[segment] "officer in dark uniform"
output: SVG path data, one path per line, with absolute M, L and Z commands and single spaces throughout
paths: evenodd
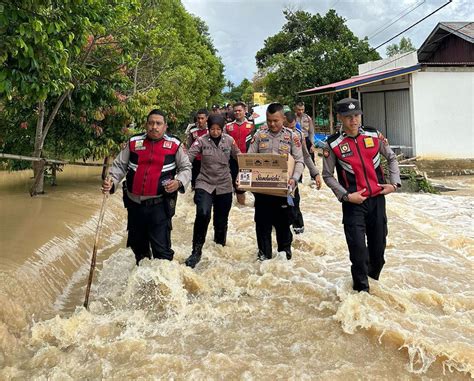
M 183 193 L 191 178 L 191 166 L 188 157 L 179 140 L 175 137 L 166 134 L 167 125 L 164 113 L 155 109 L 148 114 L 146 126 L 146 133 L 133 136 L 114 161 L 109 174 L 110 178 L 103 181 L 102 192 L 114 193 L 122 179 L 126 176 L 127 189 L 128 233 L 127 247 L 131 247 L 135 255 L 137 264 L 145 257 L 172 260 L 174 252 L 171 248 L 170 234 L 172 229 L 171 220 L 174 214 L 178 190 Z
M 395 192 L 401 184 L 399 171 L 396 156 L 384 138 L 376 129 L 361 126 L 361 117 L 362 113 L 358 100 L 350 98 L 344 98 L 336 104 L 337 119 L 342 123 L 341 131 L 330 136 L 327 140 L 327 144 L 323 151 L 323 178 L 325 182 L 332 190 L 342 205 L 344 230 L 350 254 L 353 289 L 359 291 L 369 291 L 368 277 L 378 280 L 384 264 L 384 251 L 386 246 L 387 226 L 387 221 L 384 195 Z M 381 155 L 387 159 L 390 177 L 387 181 L 384 177 L 383 169 L 381 165 Z M 337 171 L 338 181 L 333 177 L 335 167 Z
M 278 247 L 278 251 L 284 251 L 288 260 L 292 258 L 291 244 L 293 238 L 290 229 L 290 212 L 288 208 L 287 198 L 283 197 L 254 193 L 255 199 L 255 217 L 257 242 L 259 251 L 258 256 L 259 260 L 272 259 L 272 244 L 271 239 L 272 227 L 275 227 Z M 292 155 L 295 161 L 295 166 L 292 176 L 287 183 L 293 190 L 304 169 L 301 142 L 297 134 L 283 126 L 285 118 L 282 105 L 278 103 L 273 103 L 268 106 L 266 114 L 268 128 L 260 128 L 258 132 L 253 137 L 249 148 L 248 153 L 267 153 Z
M 208 119 L 209 134 L 201 137 L 196 140 L 188 151 L 189 158 L 192 163 L 199 154 L 202 158 L 201 171 L 197 178 L 196 183 L 194 201 L 196 205 L 196 215 L 193 232 L 193 247 L 191 256 L 186 261 L 186 265 L 194 268 L 201 258 L 202 251 L 211 217 L 211 210 L 214 206 L 214 241 L 218 244 L 225 246 L 227 233 L 228 217 L 232 202 L 232 180 L 229 168 L 229 157 L 236 158 L 240 151 L 236 143 L 232 137 L 223 133 L 225 119 L 219 115 L 210 115 Z

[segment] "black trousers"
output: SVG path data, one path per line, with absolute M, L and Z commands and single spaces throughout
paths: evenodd
M 344 230 L 352 264 L 351 269 L 353 281 L 353 289 L 359 291 L 369 291 L 368 277 L 378 280 L 382 269 L 385 262 L 384 257 L 384 253 L 386 245 L 386 237 L 388 232 L 385 202 L 384 196 L 377 196 L 372 198 L 368 198 L 360 205 L 347 202 L 342 203 Z
M 137 265 L 141 259 L 147 257 L 151 259 L 151 252 L 154 258 L 172 260 L 174 252 L 171 248 L 171 231 L 172 229 L 171 216 L 165 201 L 152 205 L 148 205 L 138 204 L 129 200 L 127 209 L 128 211 L 128 234 L 127 247 L 130 247 L 135 254 Z
M 195 158 L 192 163 L 192 169 L 191 186 L 193 190 L 195 187 L 196 180 L 200 172 L 201 166 L 201 160 L 196 160 Z
M 196 205 L 196 215 L 193 232 L 193 245 L 200 245 L 204 244 L 211 217 L 211 210 L 214 205 L 213 217 L 214 231 L 214 241 L 219 244 L 225 245 L 228 225 L 228 218 L 232 203 L 232 192 L 218 195 L 217 196 L 215 191 L 211 194 L 202 189 L 195 189 L 194 201 Z
M 235 160 L 232 156 L 229 160 L 230 172 L 231 172 L 232 182 L 234 189 L 235 193 L 240 194 L 246 193 L 244 192 L 246 191 L 239 190 L 237 189 L 236 184 L 236 180 L 238 175 L 239 169 L 237 160 Z
M 313 147 L 313 141 L 312 143 L 309 137 L 305 137 L 305 139 L 306 145 L 312 161 L 315 162 L 314 152 L 311 151 L 311 147 Z
M 298 186 L 295 191 L 295 196 L 293 200 L 294 204 L 294 206 L 290 207 L 290 225 L 293 225 L 293 228 L 300 228 L 304 227 L 304 221 L 302 213 L 300 209 L 300 203 L 301 199 L 299 191 L 299 190 Z
M 272 258 L 272 244 L 271 239 L 272 227 L 275 227 L 278 251 L 282 251 L 291 252 L 292 234 L 290 230 L 290 212 L 288 208 L 287 201 L 285 197 L 274 196 L 254 193 L 255 199 L 255 215 L 254 219 L 256 224 L 256 235 L 259 252 L 263 254 L 267 258 Z

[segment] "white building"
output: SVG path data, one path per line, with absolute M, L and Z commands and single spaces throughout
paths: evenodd
M 359 75 L 339 82 L 302 91 L 301 96 L 329 95 L 331 104 L 334 93 L 348 89 L 350 95 L 357 96 L 351 90 L 356 90 L 364 111 L 363 125 L 372 126 L 382 131 L 393 147 L 409 156 L 419 156 L 423 159 L 474 159 L 474 22 L 460 22 L 438 24 L 422 45 L 418 51 L 360 65 Z

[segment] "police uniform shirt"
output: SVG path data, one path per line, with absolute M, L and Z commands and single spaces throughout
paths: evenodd
M 302 150 L 301 146 L 302 144 L 298 134 L 287 128 L 283 127 L 278 133 L 274 133 L 265 127 L 261 127 L 252 140 L 249 148 L 248 153 L 262 153 L 285 154 L 291 154 L 295 161 L 295 165 L 292 177 L 297 181 L 301 176 L 304 169 L 304 163 Z
M 313 162 L 311 158 L 310 154 L 305 143 L 301 145 L 305 165 L 308 169 L 310 173 L 310 177 L 313 178 L 320 174 L 319 171 L 316 166 Z M 298 130 L 294 129 L 293 132 L 299 135 L 301 140 L 302 138 L 303 140 L 302 132 Z
M 338 159 L 330 146 L 326 142 L 323 150 L 323 167 L 322 176 L 326 184 L 341 202 L 342 197 L 347 191 L 338 181 L 334 176 L 334 170 L 338 161 Z M 396 156 L 386 140 L 380 132 L 377 131 L 373 134 L 380 139 L 379 149 L 379 153 L 387 159 L 390 178 L 390 183 L 393 184 L 401 185 L 400 173 Z M 338 135 L 342 138 L 348 135 L 342 130 L 334 135 Z M 359 131 L 361 133 L 365 133 L 364 128 L 360 126 Z
M 126 145 L 115 159 L 109 172 L 109 175 L 113 183 L 113 191 L 117 190 L 120 183 L 127 174 L 128 170 L 130 155 L 129 144 Z M 191 179 L 191 164 L 185 151 L 182 144 L 180 144 L 175 156 L 177 174 L 176 174 L 175 179 L 180 181 L 182 185 L 181 191 L 183 191 L 189 183 Z M 127 196 L 133 201 L 137 203 L 147 199 L 159 197 L 160 196 L 144 196 L 136 195 L 127 190 Z M 168 138 L 171 138 L 167 135 L 164 135 Z M 172 139 L 177 139 L 173 137 Z
M 200 175 L 197 176 L 195 188 L 202 189 L 211 194 L 215 191 L 217 195 L 233 192 L 232 180 L 229 165 L 229 160 L 230 156 L 236 159 L 238 154 L 241 152 L 233 138 L 227 134 L 223 133 L 217 147 L 209 135 L 203 136 L 195 140 L 188 152 L 189 159 L 192 162 L 198 154 L 202 154 Z
M 305 113 L 304 112 L 300 118 L 297 114 L 296 119 L 299 124 L 300 124 L 302 133 L 305 138 L 308 137 L 311 142 L 315 141 L 314 140 L 314 124 L 310 116 Z

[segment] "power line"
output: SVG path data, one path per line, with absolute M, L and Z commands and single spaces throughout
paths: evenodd
M 412 51 L 405 53 L 404 54 L 384 63 L 383 64 L 371 69 L 359 74 L 360 75 L 366 74 L 379 68 L 385 66 L 414 52 Z M 431 42 L 430 43 L 429 45 L 435 44 L 453 33 L 465 28 L 474 23 L 474 22 L 470 22 L 457 29 L 453 30 L 453 32 L 449 32 L 449 33 Z
M 378 35 L 387 29 L 395 23 L 415 10 L 425 3 L 425 0 L 423 0 L 417 4 L 414 5 L 415 7 L 407 12 L 405 14 L 404 12 L 413 6 L 408 7 L 395 17 L 398 17 L 391 22 L 382 29 L 380 31 L 380 28 L 375 31 L 372 35 L 368 37 L 369 40 Z
M 436 13 L 443 8 L 448 5 L 452 2 L 452 0 L 448 0 L 448 2 L 444 4 L 440 7 L 435 10 L 426 16 L 419 20 L 415 23 L 410 26 L 394 36 L 388 40 L 387 40 L 373 49 L 374 50 L 376 50 L 387 43 L 391 41 L 405 32 L 409 30 L 415 26 L 429 17 Z

